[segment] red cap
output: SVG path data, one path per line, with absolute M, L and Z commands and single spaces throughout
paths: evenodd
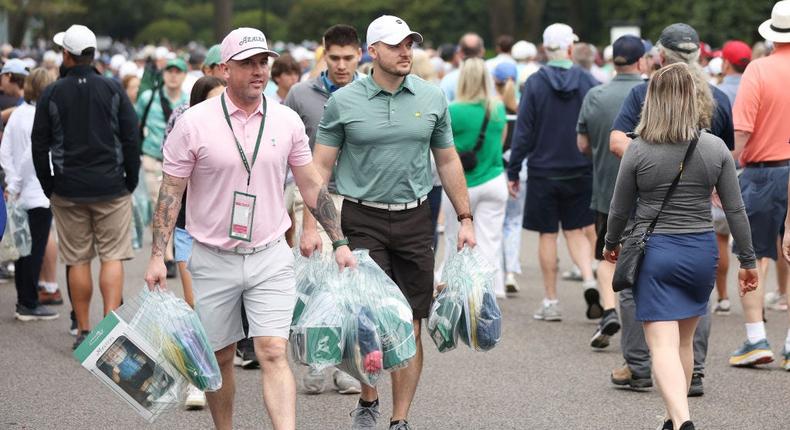
M 741 41 L 733 40 L 725 43 L 722 49 L 722 54 L 723 58 L 733 65 L 743 67 L 749 64 L 752 55 L 751 48 L 749 45 Z

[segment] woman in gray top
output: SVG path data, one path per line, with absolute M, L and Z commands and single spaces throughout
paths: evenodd
M 712 134 L 698 131 L 699 109 L 694 100 L 695 85 L 687 64 L 678 63 L 662 68 L 651 78 L 637 131 L 638 136 L 629 146 L 622 159 L 609 214 L 604 254 L 607 261 L 616 262 L 620 249 L 619 243 L 630 216 L 634 212 L 635 232 L 643 232 L 655 217 L 692 141 L 698 138 L 697 145 L 685 166 L 679 184 L 664 209 L 648 242 L 638 279 L 634 288 L 637 320 L 642 321 L 653 364 L 653 372 L 667 409 L 667 420 L 663 428 L 689 430 L 695 428 L 689 419 L 687 395 L 692 374 L 693 358 L 692 339 L 699 317 L 706 313 L 709 297 L 714 286 L 718 254 L 717 244 L 711 218 L 711 195 L 714 186 L 721 199 L 728 223 L 737 243 L 744 244 L 738 256 L 741 266 L 739 277 L 741 295 L 757 287 L 757 274 L 748 221 L 741 196 L 733 159 L 722 140 Z

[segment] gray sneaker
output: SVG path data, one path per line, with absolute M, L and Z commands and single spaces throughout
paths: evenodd
M 411 430 L 411 427 L 407 421 L 403 420 L 401 420 L 390 425 L 389 429 L 392 430 Z
M 378 401 L 373 406 L 367 407 L 361 406 L 360 404 L 349 414 L 352 418 L 352 430 L 375 430 L 378 416 L 380 415 Z
M 558 305 L 559 304 L 553 303 L 547 305 L 543 305 L 537 310 L 533 316 L 534 319 L 546 321 L 562 321 L 562 315 Z
M 357 394 L 361 393 L 361 387 L 360 382 L 355 379 L 346 373 L 339 370 L 335 369 L 333 373 L 333 380 L 336 390 L 341 394 Z
M 325 381 L 324 375 L 322 371 L 317 371 L 311 368 L 310 368 L 304 376 L 302 380 L 303 386 L 305 393 L 310 394 L 320 394 L 324 391 Z

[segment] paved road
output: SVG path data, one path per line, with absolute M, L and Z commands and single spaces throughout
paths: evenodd
M 566 318 L 560 324 L 533 321 L 532 313 L 542 297 L 541 279 L 536 260 L 536 235 L 525 232 L 522 259 L 525 263 L 521 294 L 501 302 L 504 319 L 502 343 L 486 354 L 463 348 L 440 355 L 428 339 L 425 370 L 410 419 L 416 429 L 655 429 L 663 412 L 658 392 L 636 393 L 614 388 L 609 382 L 609 371 L 622 362 L 617 340 L 607 351 L 595 352 L 586 345 L 595 325 L 584 318 L 580 283 L 562 282 L 559 291 Z M 48 322 L 20 323 L 13 319 L 15 292 L 12 283 L 0 284 L 0 429 L 195 429 L 212 428 L 208 411 L 174 411 L 149 426 L 71 358 L 72 337 L 68 335 L 68 305 L 59 307 L 62 318 Z M 777 430 L 790 428 L 790 373 L 782 371 L 775 364 L 759 370 L 732 369 L 726 365 L 728 353 L 742 342 L 743 330 L 740 305 L 735 302 L 733 316 L 714 317 L 704 397 L 690 400 L 693 416 L 701 429 Z M 348 412 L 355 406 L 356 398 L 329 392 L 319 396 L 298 394 L 298 429 L 349 429 Z M 235 427 L 241 429 L 270 429 L 262 402 L 259 371 L 237 369 Z M 142 252 L 126 266 L 126 297 L 140 290 L 147 255 Z M 768 313 L 768 335 L 777 354 L 787 328 L 787 315 Z M 381 380 L 382 422 L 391 413 L 388 377 Z M 100 319 L 100 300 L 94 300 L 92 311 L 94 323 Z M 567 269 L 570 261 L 563 248 L 561 256 L 562 269 Z M 65 285 L 61 268 L 60 285 Z

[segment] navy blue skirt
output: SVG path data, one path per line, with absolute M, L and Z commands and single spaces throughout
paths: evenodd
M 718 250 L 715 232 L 688 234 L 653 234 L 648 241 L 645 254 L 633 293 L 636 306 L 636 319 L 640 321 L 672 321 L 705 315 L 707 311 L 709 298 L 715 283 L 716 270 L 718 262 Z

